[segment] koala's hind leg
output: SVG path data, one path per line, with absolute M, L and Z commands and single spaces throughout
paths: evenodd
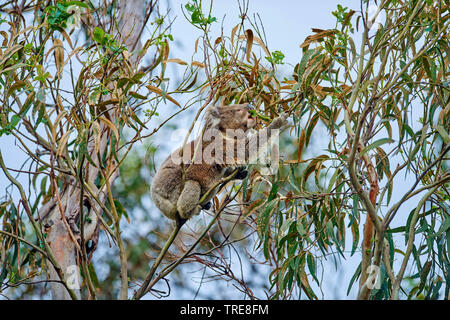
M 159 191 L 157 187 L 156 189 L 152 184 L 151 195 L 152 199 L 154 203 L 161 211 L 166 216 L 171 219 L 175 220 L 177 215 L 177 209 L 176 204 L 173 200 L 165 198 Z
M 201 207 L 198 203 L 200 199 L 201 193 L 201 189 L 200 185 L 197 181 L 191 180 L 185 181 L 184 187 L 178 199 L 177 204 L 177 209 L 179 216 L 183 219 L 188 219 L 194 215 L 199 214 Z

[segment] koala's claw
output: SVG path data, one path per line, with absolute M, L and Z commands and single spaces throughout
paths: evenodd
M 284 120 L 286 120 L 288 118 L 288 114 L 287 113 L 283 111 L 283 112 L 280 113 L 279 117 Z
M 287 122 L 288 114 L 285 112 L 281 112 L 280 115 L 273 120 L 270 126 L 275 129 L 276 128 L 283 128 L 288 125 L 288 120 Z
M 212 206 L 211 201 L 210 201 L 206 203 L 201 206 L 202 209 L 205 210 L 209 210 L 211 207 Z
M 234 178 L 239 179 L 245 179 L 248 175 L 248 171 L 244 168 L 240 168 L 238 172 L 237 173 Z
M 181 218 L 177 213 L 176 218 L 176 224 L 178 228 L 181 228 L 185 223 L 188 219 Z

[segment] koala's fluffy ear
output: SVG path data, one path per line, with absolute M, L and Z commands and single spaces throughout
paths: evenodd
M 215 106 L 211 106 L 207 108 L 205 112 L 205 121 L 206 127 L 211 128 L 217 127 L 220 122 L 220 114 L 219 107 Z
M 215 106 L 211 106 L 206 109 L 205 114 L 205 121 L 206 127 L 211 128 L 217 128 L 221 120 L 221 116 L 223 112 L 230 108 L 243 108 L 252 109 L 253 107 L 248 103 L 244 103 L 242 104 L 238 104 L 226 105 L 220 104 Z

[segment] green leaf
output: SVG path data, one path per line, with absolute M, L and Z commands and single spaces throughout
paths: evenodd
M 394 141 L 393 139 L 389 138 L 383 138 L 381 139 L 380 139 L 362 149 L 359 156 L 361 157 L 368 151 L 378 147 L 384 144 L 389 143 L 393 143 Z
M 0 66 L 2 65 L 10 59 L 12 55 L 24 47 L 21 45 L 17 44 L 12 47 L 8 48 L 3 54 L 0 58 Z M 3 70 L 2 71 L 3 73 Z
M 359 198 L 358 194 L 355 193 L 352 197 L 353 202 L 352 207 L 352 217 L 350 222 L 349 223 L 348 227 L 352 225 L 353 221 L 358 217 L 358 208 Z
M 351 279 L 347 290 L 347 297 L 348 295 L 349 294 L 354 282 L 355 282 L 355 281 L 359 276 L 361 272 L 361 263 L 360 263 L 354 274 Z
M 46 188 L 47 176 L 44 176 L 41 181 L 40 186 L 40 191 L 43 196 L 46 192 Z
M 297 73 L 298 78 L 300 83 L 304 72 L 306 68 L 308 62 L 313 55 L 314 54 L 316 53 L 317 54 L 319 53 L 319 49 L 317 48 L 309 50 L 305 53 L 304 53 L 300 62 Z
M 311 274 L 318 285 L 320 285 L 318 280 L 316 276 L 316 264 L 313 255 L 310 253 L 308 253 L 307 256 L 307 262 L 308 268 Z
M 404 227 L 406 226 L 402 226 L 400 227 L 395 228 L 391 229 L 389 229 L 385 232 L 390 233 L 397 233 L 404 232 L 406 228 Z
M 35 96 L 35 92 L 33 90 L 27 97 L 22 107 L 19 112 L 19 113 L 22 117 L 26 115 L 26 114 L 29 110 L 31 106 L 31 104 L 34 100 Z
M 285 56 L 281 51 L 275 50 L 277 51 L 272 52 L 272 56 L 270 57 L 265 57 L 265 59 L 274 64 L 284 64 L 283 60 Z
M 268 222 L 270 218 L 270 215 L 273 210 L 274 207 L 278 201 L 278 199 L 275 199 L 267 203 L 266 206 L 263 208 L 257 219 L 257 229 L 261 239 L 263 239 L 263 238 L 267 232 L 268 228 Z
M 415 139 L 415 135 L 413 130 L 412 129 L 408 124 L 404 123 L 402 125 L 402 137 L 403 137 L 405 132 L 409 134 L 408 135 L 412 138 Z
M 405 235 L 404 233 L 405 239 L 405 245 L 407 242 L 409 237 L 409 233 L 410 227 L 414 213 L 416 209 L 414 207 L 410 212 L 408 216 L 407 221 L 405 227 Z
M 88 271 L 93 284 L 95 287 L 96 288 L 100 288 L 100 284 L 94 267 L 92 263 L 90 263 L 88 267 Z
M 267 201 L 271 202 L 269 201 L 271 201 L 275 198 L 276 198 L 278 190 L 279 182 L 278 180 L 272 184 L 272 187 L 268 197 L 268 199 Z
M 105 32 L 100 28 L 98 27 L 97 26 L 94 30 L 93 35 L 93 39 L 97 42 L 101 44 L 103 44 Z
M 448 231 L 449 229 L 450 231 L 450 216 L 446 218 L 446 219 L 441 225 L 439 229 L 438 234 L 440 234 Z
M 306 235 L 306 231 L 301 221 L 299 220 L 297 220 L 296 223 L 296 229 L 299 235 L 302 237 Z
M 441 125 L 437 125 L 436 128 L 436 129 L 441 137 L 444 143 L 444 144 L 448 144 L 450 140 L 449 135 L 446 129 Z
M 129 91 L 129 94 L 133 97 L 137 99 L 139 99 L 143 100 L 147 99 L 147 97 L 138 93 L 133 91 Z
M 68 6 L 74 5 L 88 9 L 89 7 L 88 5 L 80 1 L 70 1 L 65 4 Z
M 29 66 L 28 65 L 24 63 L 19 63 L 15 64 L 2 70 L 2 74 L 3 73 L 14 70 L 25 67 Z
M 197 23 L 201 23 L 203 21 L 200 18 L 200 12 L 198 11 L 194 11 L 191 16 L 192 23 L 197 24 Z
M 327 189 L 327 193 L 330 193 L 335 183 L 338 176 L 339 174 L 340 176 L 341 172 L 340 170 L 335 170 L 335 171 L 329 182 L 329 184 Z
M 275 199 L 270 202 L 268 202 L 266 206 L 262 211 L 258 217 L 257 222 L 257 230 L 261 240 L 264 244 L 264 255 L 266 259 L 269 259 L 269 238 L 270 238 L 268 234 L 270 217 L 275 207 L 278 202 L 278 199 Z
M 21 118 L 19 116 L 15 115 L 13 115 L 11 119 L 11 123 L 10 121 L 11 127 L 15 128 L 16 126 L 19 122 Z
M 357 248 L 358 248 L 359 238 L 359 226 L 357 221 L 354 221 L 352 225 L 351 224 L 351 229 L 353 237 L 353 241 L 352 245 L 351 256 L 355 253 Z
M 290 219 L 285 220 L 279 230 L 280 237 L 281 236 L 283 236 L 285 232 L 289 229 L 290 225 L 292 224 L 294 220 L 292 218 L 288 218 Z
M 190 12 L 194 12 L 195 10 L 195 6 L 192 5 L 188 3 L 185 5 L 185 8 Z

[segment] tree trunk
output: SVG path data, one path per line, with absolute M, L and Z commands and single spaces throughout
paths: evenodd
M 67 183 L 51 202 L 41 208 L 39 215 L 42 219 L 45 215 L 45 224 L 47 225 L 48 239 L 51 248 L 64 273 L 65 280 L 70 288 L 74 290 L 77 297 L 81 298 L 79 285 L 81 284 L 78 261 L 79 253 L 79 245 L 76 240 L 80 238 L 80 233 L 75 223 L 79 219 L 80 211 L 80 198 L 81 194 L 79 182 Z M 115 37 L 131 51 L 141 48 L 139 41 L 148 13 L 146 0 L 136 0 L 130 1 L 122 0 L 119 5 L 118 18 L 117 23 L 112 32 Z M 97 167 L 85 161 L 83 178 L 87 183 L 93 185 L 100 172 L 98 168 L 99 161 L 94 150 L 94 142 L 92 138 L 87 145 L 90 155 Z M 67 289 L 59 281 L 59 277 L 51 263 L 47 261 L 49 276 L 49 280 L 56 280 L 51 283 L 52 298 L 59 300 L 71 299 Z M 98 220 L 92 208 L 88 214 L 92 222 L 85 225 L 84 238 L 86 242 L 93 237 L 98 236 Z M 102 123 L 101 130 L 100 155 L 105 153 L 110 137 L 110 129 Z M 129 59 L 133 68 L 137 67 L 139 61 L 136 55 L 132 55 Z M 106 190 L 101 190 L 99 196 L 102 202 L 106 197 Z M 109 115 L 113 123 L 116 118 L 114 108 Z M 110 186 L 118 175 L 116 173 L 110 180 Z M 101 212 L 100 205 L 96 209 Z

